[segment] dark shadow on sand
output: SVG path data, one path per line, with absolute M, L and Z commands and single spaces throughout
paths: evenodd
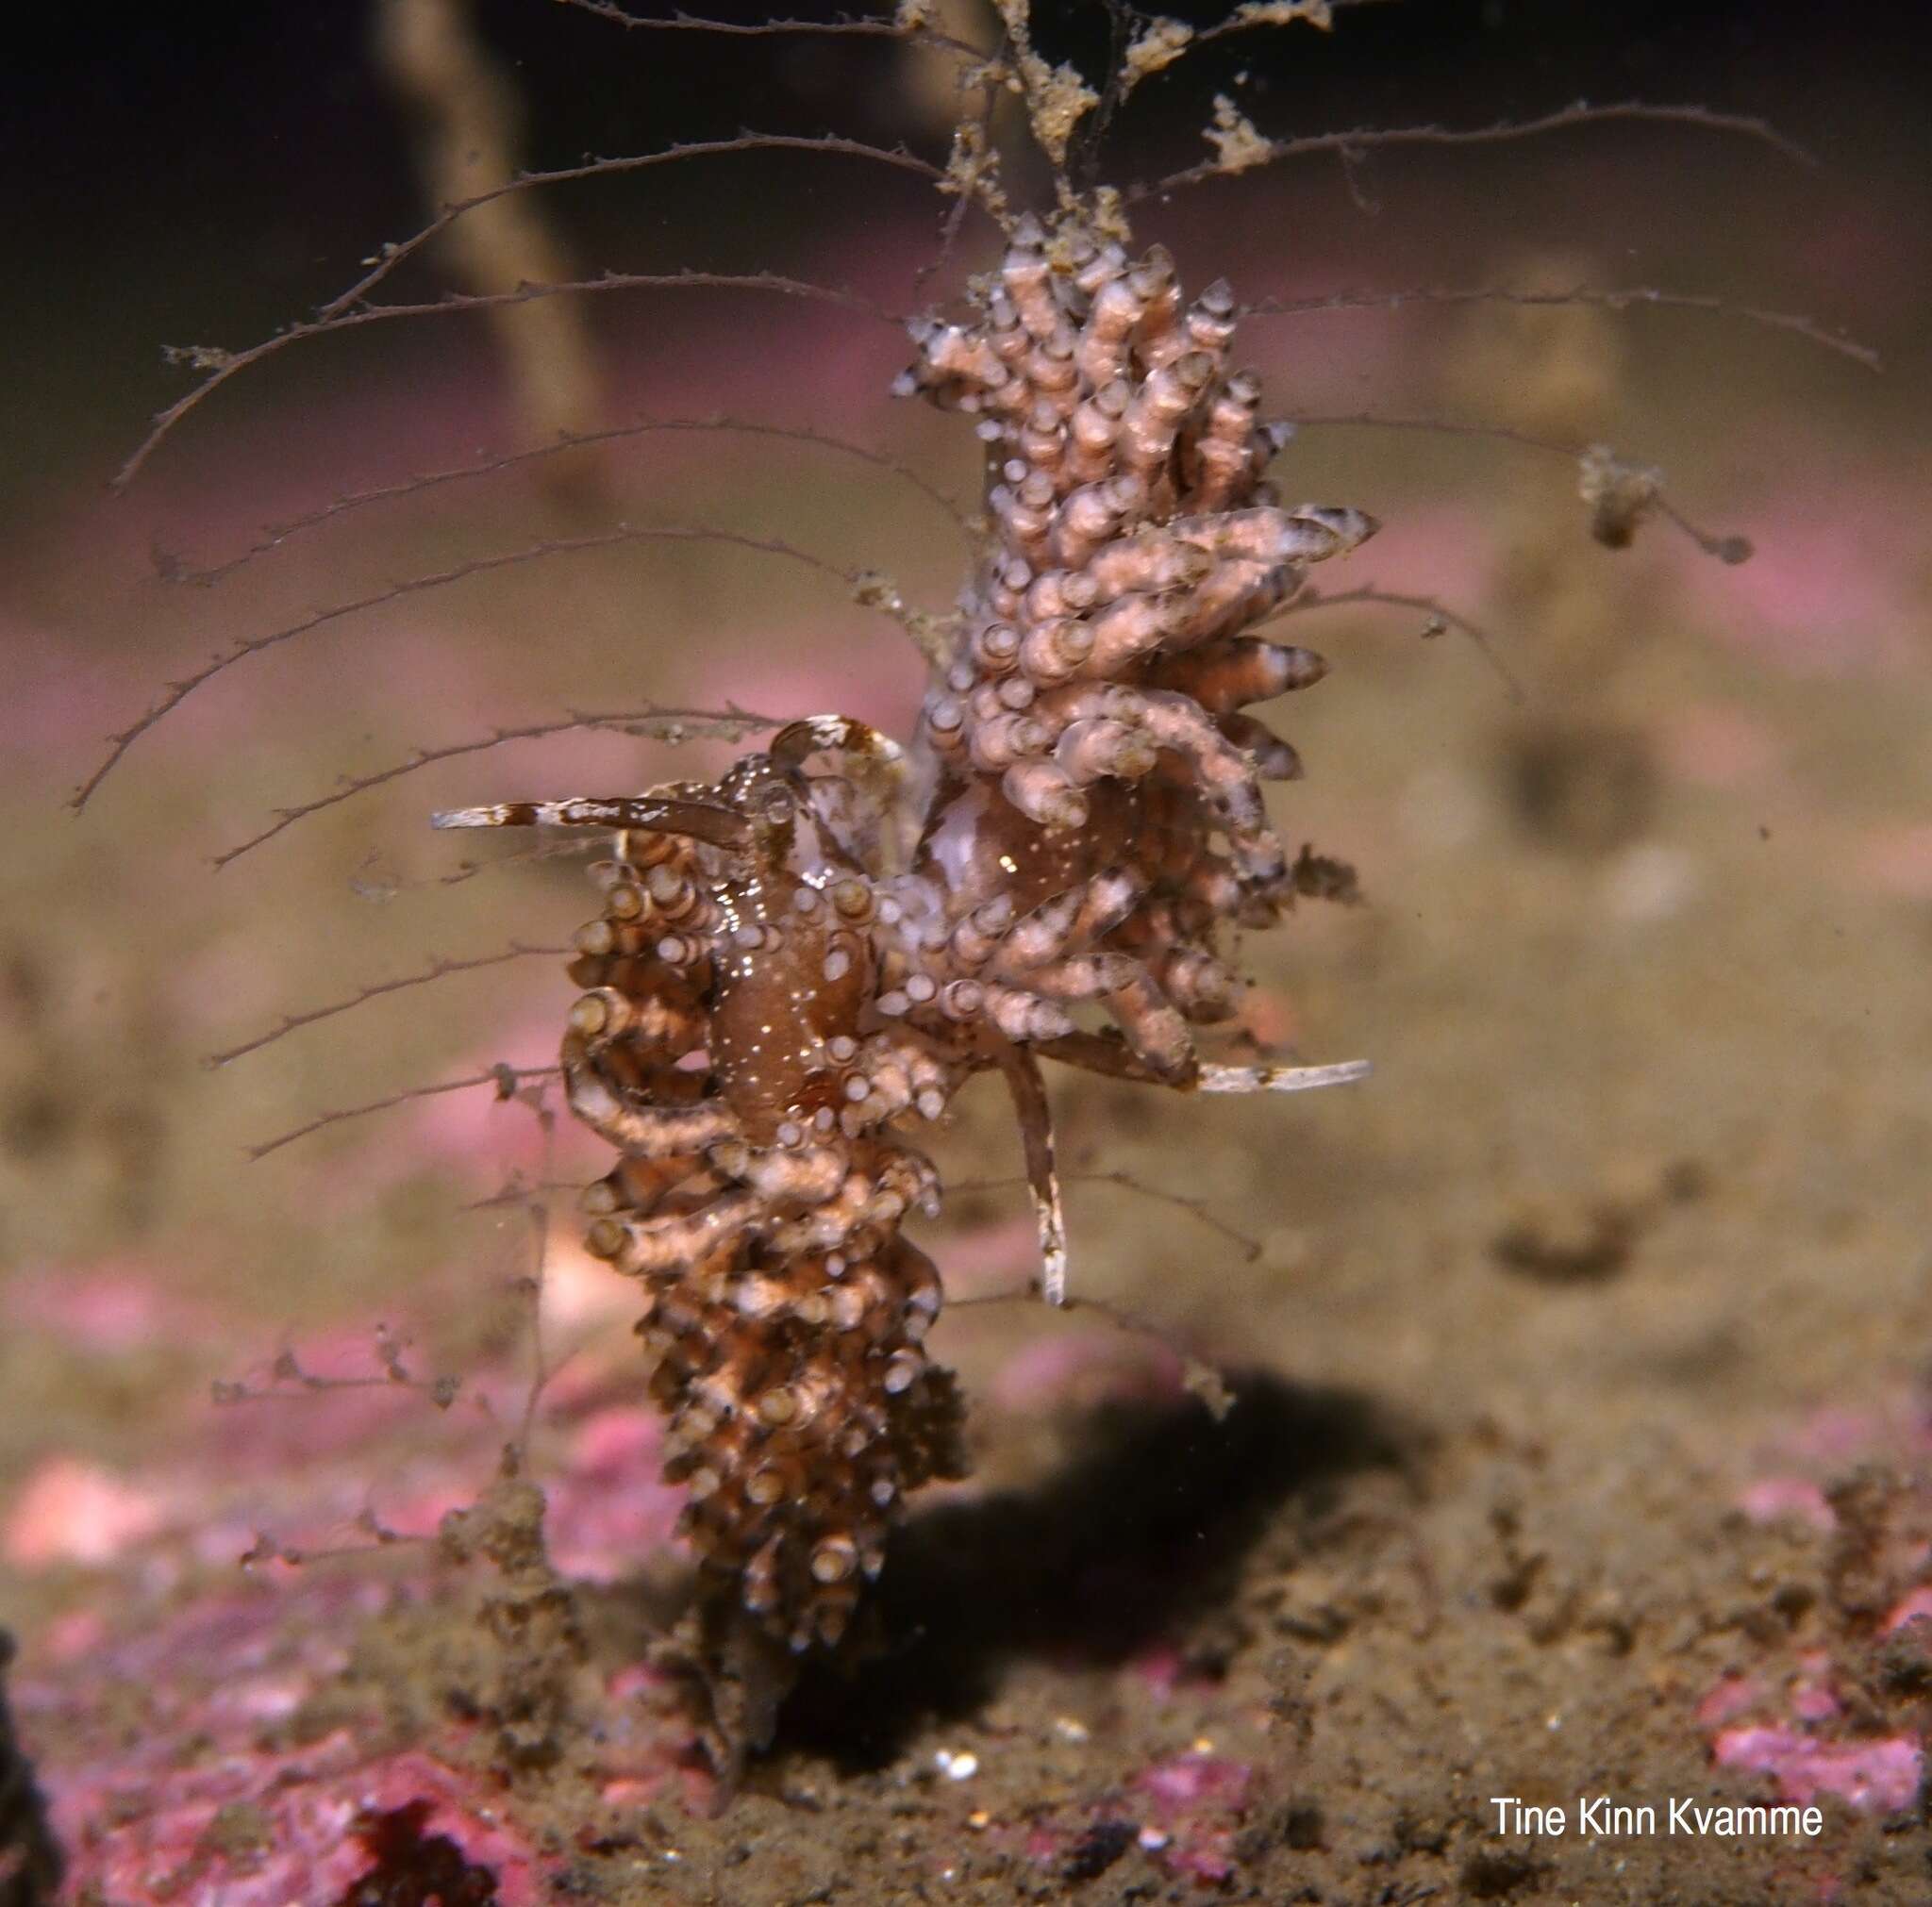
M 1084 1454 L 1033 1490 L 1010 1491 L 918 1515 L 896 1538 L 874 1601 L 876 1650 L 848 1669 L 820 1664 L 809 1669 L 785 1706 L 776 1747 L 827 1754 L 853 1771 L 890 1764 L 920 1723 L 980 1712 L 1010 1664 L 1031 1655 L 1074 1667 L 1117 1664 L 1208 1613 L 1230 1593 L 1239 1566 L 1281 1506 L 1296 1497 L 1318 1514 L 1338 1481 L 1367 1468 L 1410 1469 L 1420 1452 L 1422 1438 L 1358 1393 L 1293 1386 L 1271 1375 L 1252 1375 L 1235 1384 L 1235 1407 L 1217 1424 L 1199 1402 L 1110 1409 L 1091 1421 Z

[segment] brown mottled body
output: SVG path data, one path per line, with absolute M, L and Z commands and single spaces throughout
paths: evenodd
M 651 1392 L 671 1418 L 669 1476 L 691 1491 L 684 1525 L 710 1582 L 793 1650 L 839 1639 L 862 1582 L 877 1571 L 903 1491 L 958 1455 L 932 1425 L 958 1418 L 948 1380 L 929 1370 L 920 1345 L 940 1305 L 938 1274 L 898 1231 L 907 1211 L 935 1200 L 937 1177 L 924 1158 L 878 1127 L 904 1110 L 941 1111 L 952 1082 L 924 1048 L 867 1025 L 877 964 L 874 890 L 789 752 L 812 737 L 804 723 L 710 788 L 666 789 L 641 799 L 640 811 L 694 804 L 711 816 L 705 837 L 627 831 L 616 860 L 598 866 L 606 907 L 578 936 L 580 997 L 563 1052 L 571 1105 L 624 1153 L 617 1169 L 589 1190 L 590 1249 L 641 1283 L 647 1302 L 639 1331 L 658 1359 Z M 858 745 L 866 732 L 836 723 L 819 732 Z

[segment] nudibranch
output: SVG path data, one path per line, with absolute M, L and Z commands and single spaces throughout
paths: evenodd
M 618 1154 L 585 1196 L 591 1251 L 641 1285 L 653 1397 L 669 1417 L 668 1477 L 689 1492 L 683 1528 L 700 1562 L 704 1633 L 748 1624 L 790 1652 L 839 1644 L 909 1491 L 965 1470 L 959 1397 L 924 1346 L 942 1302 L 940 1275 L 902 1225 L 938 1207 L 938 1172 L 900 1128 L 941 1119 L 968 1077 L 994 1069 L 1013 1091 L 1040 1225 L 1044 1295 L 1063 1299 L 1068 1263 L 1041 1059 L 1190 1091 L 1295 1090 L 1360 1077 L 1366 1067 L 1231 1066 L 1203 1060 L 1196 1032 L 1233 1014 L 1241 987 L 1226 937 L 1274 923 L 1305 886 L 1268 821 L 1261 784 L 1301 774 L 1296 751 L 1247 709 L 1321 680 L 1322 657 L 1254 633 L 1296 594 L 1310 564 L 1347 556 L 1376 525 L 1353 508 L 1285 503 L 1266 473 L 1288 432 L 1259 418 L 1259 381 L 1230 362 L 1236 307 L 1223 282 L 1188 300 L 1158 247 L 1137 259 L 1091 215 L 1071 209 L 1051 224 L 1020 220 L 998 269 L 972 286 L 967 317 L 915 324 L 916 359 L 897 388 L 971 418 L 986 456 L 982 547 L 909 749 L 837 715 L 793 722 L 714 784 L 672 783 L 633 797 L 512 804 L 438 815 L 438 826 L 586 826 L 613 834 L 616 854 L 592 867 L 604 905 L 578 934 L 562 1069 L 570 1109 Z

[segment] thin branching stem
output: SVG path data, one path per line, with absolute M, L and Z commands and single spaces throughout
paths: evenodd
M 429 1380 L 411 1374 L 403 1357 L 408 1343 L 380 1322 L 374 1332 L 375 1354 L 382 1371 L 361 1376 L 341 1376 L 312 1372 L 302 1365 L 293 1347 L 285 1343 L 271 1364 L 267 1383 L 258 1387 L 243 1380 L 215 1380 L 210 1388 L 211 1401 L 221 1407 L 334 1391 L 376 1388 L 415 1390 L 442 1409 L 446 1409 L 459 1392 L 459 1380 L 446 1376 Z
M 531 1371 L 515 1442 L 526 1465 L 541 1399 L 554 1373 L 544 1318 L 553 1217 L 549 1198 L 537 1191 L 526 1202 L 525 1208 L 531 1230 L 532 1269 L 526 1283 L 531 1345 Z M 547 1098 L 546 1081 L 519 1097 L 525 1101 L 538 1121 L 542 1136 L 542 1154 L 539 1176 L 540 1185 L 550 1180 L 555 1165 L 557 1116 Z
M 1197 30 L 1192 36 L 1191 44 L 1197 45 L 1211 42 L 1236 33 L 1257 28 L 1274 28 L 1282 24 L 1278 16 L 1265 4 L 1240 5 L 1226 19 Z M 1387 4 L 1387 0 L 1326 0 L 1327 10 L 1372 4 Z
M 990 66 L 977 88 L 977 104 L 963 110 L 956 126 L 954 154 L 946 174 L 948 183 L 940 190 L 952 191 L 955 201 L 943 221 L 940 244 L 933 257 L 914 274 L 914 287 L 923 287 L 946 268 L 963 227 L 971 201 L 977 202 L 993 221 L 1004 228 L 1009 224 L 998 185 L 999 161 L 991 141 L 992 116 L 1002 92 Z
M 524 284 L 511 290 L 492 292 L 451 292 L 433 300 L 357 307 L 330 316 L 293 323 L 257 344 L 233 353 L 217 347 L 179 347 L 170 357 L 208 372 L 203 381 L 156 417 L 150 431 L 110 481 L 112 490 L 124 489 L 181 420 L 233 376 L 305 340 L 382 323 L 507 307 L 551 296 L 645 290 L 756 290 L 830 304 L 898 327 L 904 320 L 860 293 L 772 273 L 726 274 L 689 270 L 667 274 L 606 273 L 591 279 Z
M 760 730 L 781 727 L 783 720 L 728 706 L 724 710 L 671 708 L 648 705 L 640 709 L 605 712 L 574 711 L 561 718 L 541 722 L 493 728 L 487 736 L 432 748 L 419 748 L 407 760 L 361 776 L 345 777 L 332 792 L 307 803 L 276 810 L 275 822 L 213 859 L 215 869 L 224 867 L 311 815 L 436 764 L 511 743 L 588 729 L 639 736 L 672 742 L 705 738 L 739 738 Z M 500 857 L 503 861 L 579 851 L 582 843 L 574 842 L 558 847 L 541 846 Z M 465 871 L 443 878 L 442 885 L 472 877 L 480 868 L 467 863 Z
M 443 206 L 434 220 L 406 240 L 382 245 L 369 272 L 318 310 L 317 317 L 326 322 L 356 307 L 407 261 L 468 213 L 508 196 L 543 187 L 622 175 L 688 159 L 754 152 L 792 151 L 860 158 L 895 167 L 934 182 L 946 176 L 941 168 L 901 149 L 886 148 L 834 135 L 803 136 L 745 132 L 733 138 L 681 143 L 655 153 L 589 158 L 574 166 L 520 172 L 502 185 Z
M 1505 442 L 1574 460 L 1584 453 L 1585 444 L 1541 436 L 1510 426 L 1477 421 L 1358 411 L 1321 413 L 1297 412 L 1291 420 L 1296 429 L 1329 427 L 1361 427 L 1462 437 Z
M 1500 655 L 1488 631 L 1466 616 L 1450 608 L 1434 596 L 1399 593 L 1367 586 L 1325 593 L 1308 587 L 1279 613 L 1293 614 L 1351 605 L 1372 604 L 1417 611 L 1426 618 L 1424 633 L 1430 637 L 1451 628 L 1471 641 L 1496 674 L 1510 703 L 1520 705 L 1527 699 L 1521 680 Z
M 572 952 L 568 947 L 528 945 L 518 941 L 503 952 L 471 958 L 450 958 L 433 955 L 423 972 L 365 985 L 344 999 L 321 1007 L 286 1015 L 272 1029 L 231 1048 L 208 1055 L 203 1064 L 216 1070 L 272 1045 L 294 1032 L 349 1011 L 376 999 L 418 987 L 451 975 L 500 966 L 513 960 L 536 956 L 560 957 Z
M 1303 414 L 1293 419 L 1297 427 L 1352 426 L 1460 437 L 1502 442 L 1557 456 L 1573 463 L 1582 458 L 1591 447 L 1585 443 L 1544 437 L 1510 426 L 1473 421 L 1397 416 L 1378 412 Z M 1707 555 L 1733 565 L 1749 554 L 1749 541 L 1734 534 L 1715 533 L 1700 525 L 1659 494 L 1650 506 Z
M 656 18 L 631 13 L 609 0 L 560 0 L 565 5 L 627 29 L 700 32 L 738 38 L 759 38 L 790 35 L 885 38 L 952 53 L 979 62 L 991 56 L 973 44 L 925 25 L 907 25 L 894 19 L 847 18 L 824 22 L 793 18 L 744 23 L 696 17 L 681 12 Z
M 1177 1342 L 1174 1329 L 1122 1305 L 1090 1296 L 1068 1294 L 1052 1308 L 1064 1312 L 1085 1310 L 1096 1314 L 1124 1333 L 1148 1338 L 1178 1361 L 1182 1386 L 1200 1401 L 1218 1422 L 1232 1406 L 1235 1399 L 1223 1370 Z M 1019 1302 L 1038 1302 L 1043 1295 L 1040 1281 L 1036 1278 L 1018 1289 L 949 1301 L 945 1309 L 954 1311 Z
M 361 508 L 402 501 L 452 483 L 480 479 L 590 447 L 625 441 L 654 434 L 719 433 L 756 436 L 813 445 L 849 456 L 903 479 L 944 511 L 966 538 L 972 529 L 959 505 L 907 464 L 876 449 L 805 426 L 781 426 L 719 416 L 702 419 L 649 420 L 596 431 L 568 433 L 551 443 L 402 479 L 397 482 L 342 495 L 306 515 L 268 527 L 256 542 L 227 561 L 205 569 L 174 569 L 168 580 L 208 587 L 286 543 L 291 538 L 320 527 Z
M 1326 153 L 1350 158 L 1371 150 L 1399 147 L 1495 144 L 1540 137 L 1569 128 L 1622 121 L 1682 125 L 1757 140 L 1801 165 L 1816 166 L 1815 156 L 1758 117 L 1715 111 L 1698 105 L 1658 105 L 1635 100 L 1596 106 L 1581 101 L 1531 120 L 1500 122 L 1482 127 L 1455 128 L 1433 124 L 1397 128 L 1364 127 L 1261 142 L 1234 164 L 1218 157 L 1129 190 L 1124 197 L 1129 206 L 1218 176 L 1241 174 L 1278 161 Z
M 515 550 L 469 558 L 444 570 L 413 577 L 311 614 L 274 631 L 241 640 L 192 673 L 168 684 L 162 695 L 127 728 L 109 738 L 109 751 L 72 798 L 70 804 L 77 814 L 135 743 L 191 695 L 238 663 L 354 615 L 460 582 L 526 563 L 660 540 L 716 543 L 795 561 L 840 581 L 856 592 L 864 572 L 842 568 L 782 539 L 758 538 L 708 525 L 620 525 L 613 529 L 568 537 L 543 539 Z M 881 605 L 881 611 L 903 621 L 890 606 Z
M 491 871 L 545 860 L 581 857 L 600 845 L 595 836 L 584 835 L 555 841 L 541 841 L 480 861 L 464 860 L 452 870 L 404 884 L 405 888 L 413 890 L 459 885 Z
M 1831 330 L 1807 316 L 1739 304 L 1712 294 L 1679 293 L 1650 287 L 1525 290 L 1492 287 L 1466 288 L 1422 287 L 1385 291 L 1341 291 L 1291 300 L 1265 299 L 1242 307 L 1242 316 L 1301 316 L 1336 311 L 1371 309 L 1396 310 L 1413 305 L 1448 307 L 1488 303 L 1520 307 L 1577 307 L 1605 308 L 1620 313 L 1637 307 L 1692 311 L 1734 319 L 1791 334 L 1874 371 L 1883 369 L 1879 354 L 1871 347 Z
M 508 1208 L 522 1208 L 532 1197 L 545 1193 L 566 1193 L 579 1196 L 592 1181 L 541 1178 L 532 1184 L 513 1175 L 510 1181 L 494 1192 L 461 1203 L 455 1210 L 464 1213 Z
M 1146 1184 L 1126 1171 L 1084 1170 L 1061 1173 L 1065 1184 L 1099 1183 L 1111 1185 L 1153 1201 L 1163 1202 L 1188 1212 L 1201 1223 L 1241 1248 L 1246 1262 L 1254 1262 L 1262 1250 L 1262 1242 L 1234 1226 L 1213 1210 L 1210 1202 Z M 959 1181 L 949 1188 L 954 1194 L 1021 1187 L 1029 1183 L 1024 1176 Z
M 558 1076 L 560 1069 L 555 1065 L 516 1068 L 504 1063 L 487 1071 L 446 1082 L 412 1087 L 358 1105 L 327 1112 L 293 1129 L 245 1148 L 247 1159 L 253 1163 L 330 1126 L 395 1108 L 419 1100 L 483 1086 L 492 1087 L 500 1099 L 509 1099 L 525 1081 Z

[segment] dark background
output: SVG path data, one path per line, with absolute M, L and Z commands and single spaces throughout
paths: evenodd
M 90 8 L 35 8 L 12 26 L 0 124 L 16 290 L 0 338 L 38 401 L 15 423 L 0 504 L 18 504 L 58 479 L 92 479 L 144 416 L 184 388 L 159 357 L 162 342 L 247 342 L 339 290 L 365 252 L 421 223 L 404 125 L 369 57 L 370 8 L 354 0 L 283 5 L 191 5 L 108 19 Z M 1567 0 L 1395 0 L 1344 9 L 1334 31 L 1237 35 L 1149 87 L 1130 105 L 1141 139 L 1169 121 L 1175 164 L 1197 158 L 1205 101 L 1238 69 L 1256 71 L 1243 101 L 1267 133 L 1435 122 L 1462 126 L 1543 111 L 1577 99 L 1689 101 L 1767 117 L 1817 151 L 1833 173 L 1901 182 L 1924 174 L 1922 102 L 1932 61 L 1932 8 L 1837 9 L 1769 0 L 1603 6 Z M 489 0 L 482 11 L 490 38 L 525 76 L 531 163 L 555 164 L 738 129 L 840 131 L 933 149 L 930 130 L 907 124 L 889 43 L 631 32 L 549 0 Z M 1058 4 L 1039 8 L 1048 50 L 1102 65 L 1103 8 Z M 1211 0 L 1160 9 L 1208 22 L 1227 9 Z M 609 192 L 576 217 L 622 216 L 623 195 Z M 803 0 L 788 15 L 833 18 L 852 8 Z M 726 1 L 719 16 L 748 21 L 766 10 Z M 1268 90 L 1291 83 L 1291 101 L 1269 114 Z M 686 184 L 682 204 L 702 210 L 703 193 Z

